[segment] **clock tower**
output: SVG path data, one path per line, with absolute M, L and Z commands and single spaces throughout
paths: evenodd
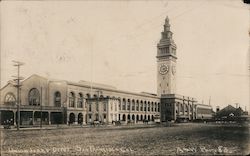
M 170 26 L 168 17 L 166 17 L 164 26 L 164 30 L 161 34 L 161 38 L 158 44 L 157 45 L 157 57 L 156 55 L 157 61 L 157 92 L 158 96 L 160 96 L 164 94 L 175 94 L 176 90 L 176 59 L 177 61 L 176 52 L 176 45 L 173 40 L 172 37 L 173 33 L 170 30 Z

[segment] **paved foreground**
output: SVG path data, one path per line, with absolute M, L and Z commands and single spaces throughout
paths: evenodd
M 249 126 L 223 125 L 199 124 L 181 124 L 170 127 L 123 127 L 89 128 L 57 129 L 45 130 L 32 130 L 18 131 L 4 130 L 1 134 L 1 154 L 4 155 L 66 155 L 117 155 L 171 155 L 182 154 L 209 155 L 213 154 L 232 155 L 236 154 L 241 155 L 250 154 L 250 145 Z

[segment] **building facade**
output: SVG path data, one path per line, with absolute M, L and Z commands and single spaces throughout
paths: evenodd
M 196 100 L 193 98 L 176 94 L 176 63 L 177 58 L 176 51 L 177 47 L 173 39 L 173 34 L 170 29 L 169 19 L 166 18 L 160 41 L 157 45 L 157 94 L 144 93 L 136 93 L 119 90 L 112 86 L 101 84 L 86 82 L 87 81 L 72 82 L 64 80 L 51 80 L 37 75 L 33 75 L 21 82 L 20 99 L 20 125 L 61 124 L 89 124 L 96 121 L 109 124 L 115 121 L 119 121 L 123 123 L 134 122 L 132 123 L 152 122 L 160 120 L 163 121 L 174 121 L 182 119 L 188 120 L 192 120 L 196 118 Z M 14 125 L 17 120 L 17 87 L 9 83 L 1 89 L 0 110 L 0 123 L 4 125 L 7 121 Z
M 153 122 L 155 117 L 160 115 L 160 99 L 157 95 L 153 95 L 144 93 L 135 93 L 118 90 L 112 86 L 90 83 L 85 81 L 81 81 L 77 83 L 61 80 L 49 80 L 38 75 L 33 75 L 22 82 L 21 93 L 21 104 L 20 108 L 21 120 L 21 125 L 32 125 L 47 124 L 67 124 L 65 123 L 74 124 L 87 124 L 95 121 L 99 121 L 105 123 L 110 123 L 113 121 L 120 121 L 126 123 L 129 121 L 137 123 L 147 120 Z M 17 107 L 16 102 L 17 92 L 15 87 L 10 84 L 8 84 L 1 89 L 1 103 L 0 107 L 1 119 L 1 125 L 7 120 L 12 120 L 14 125 L 17 120 Z
M 166 121 L 184 121 L 195 120 L 197 114 L 195 109 L 196 103 L 197 102 L 196 99 L 189 97 L 179 95 L 175 94 L 166 94 L 168 95 L 163 95 L 161 99 L 161 119 L 163 122 Z
M 196 114 L 197 114 L 195 119 L 198 120 L 212 120 L 213 116 L 214 118 L 214 113 L 211 106 L 209 105 L 201 104 L 197 104 L 196 106 L 195 104 L 195 108 Z

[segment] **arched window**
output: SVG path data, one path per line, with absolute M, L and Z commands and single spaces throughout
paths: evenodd
M 119 96 L 118 101 L 118 109 L 121 110 L 121 98 Z
M 122 102 L 122 110 L 126 110 L 126 99 L 123 99 Z
M 33 105 L 38 106 L 40 105 L 40 94 L 38 89 L 34 88 L 30 90 L 28 97 L 29 101 L 29 105 Z
M 91 95 L 90 94 L 86 94 L 87 99 L 91 98 Z
M 56 107 L 60 107 L 61 105 L 61 93 L 58 91 L 57 90 L 54 94 L 54 104 Z
M 148 102 L 144 101 L 144 111 L 146 111 L 147 103 Z
M 139 102 L 140 101 L 136 100 L 136 111 L 139 111 Z
M 127 110 L 130 110 L 130 99 L 128 99 L 127 106 Z
M 185 104 L 185 112 L 188 112 L 188 106 L 189 105 Z
M 96 100 L 95 102 L 95 105 L 96 111 L 99 111 L 99 104 Z
M 103 104 L 103 110 L 105 113 L 107 109 L 107 105 L 105 101 Z
M 15 95 L 12 93 L 7 93 L 5 97 L 4 103 L 6 104 L 10 104 L 14 105 L 16 101 Z
M 92 106 L 90 102 L 88 105 L 89 106 L 88 109 L 90 113 L 92 110 Z M 90 116 L 90 118 L 91 118 L 91 117 Z
M 141 101 L 140 104 L 140 111 L 143 111 L 143 101 Z
M 78 98 L 77 107 L 79 108 L 83 108 L 83 94 L 81 93 L 79 93 Z
M 132 111 L 136 110 L 135 109 L 135 102 L 136 101 L 132 100 Z
M 72 92 L 70 92 L 69 97 L 69 107 L 74 107 L 75 105 L 75 94 Z
M 154 103 L 152 101 L 151 106 L 151 110 L 153 113 L 154 109 Z
M 117 111 L 117 102 L 115 102 L 114 105 L 115 107 L 115 111 Z
M 85 108 L 89 107 L 88 106 L 88 101 L 91 97 L 92 96 L 88 93 L 87 95 L 86 93 L 86 101 Z
M 148 111 L 150 111 L 150 102 L 148 102 Z
M 184 110 L 183 104 L 181 104 L 180 107 L 180 112 L 183 112 Z

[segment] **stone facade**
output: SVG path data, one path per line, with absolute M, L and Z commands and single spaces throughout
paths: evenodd
M 137 123 L 145 120 L 154 121 L 154 117 L 160 115 L 160 99 L 158 96 L 144 93 L 135 93 L 118 90 L 113 87 L 103 85 L 93 84 L 85 82 L 83 83 L 78 83 L 61 80 L 49 80 L 37 75 L 33 75 L 22 82 L 21 93 L 21 120 L 23 124 L 39 125 L 41 120 L 40 118 L 42 113 L 42 124 L 67 124 L 87 124 L 97 120 L 108 124 L 114 121 L 120 121 L 127 123 L 128 121 Z M 17 108 L 15 100 L 17 96 L 16 91 L 17 89 L 10 84 L 9 84 L 1 89 L 0 111 L 5 115 L 2 115 L 1 123 L 3 124 L 4 120 L 9 119 L 16 121 L 16 112 Z M 12 96 L 13 101 L 8 101 L 10 95 Z
M 156 55 L 157 61 L 157 93 L 158 95 L 169 94 L 175 94 L 176 92 L 176 62 L 177 58 L 176 53 L 176 45 L 173 40 L 172 35 L 173 34 L 170 30 L 170 26 L 168 17 L 165 20 L 164 29 L 160 41 L 157 45 L 157 57 Z
M 181 121 L 188 120 L 195 120 L 197 115 L 196 112 L 195 108 L 196 104 L 196 99 L 189 97 L 179 95 L 175 94 L 165 94 L 167 95 L 163 95 L 161 99 L 161 121 L 170 121 L 183 120 Z

